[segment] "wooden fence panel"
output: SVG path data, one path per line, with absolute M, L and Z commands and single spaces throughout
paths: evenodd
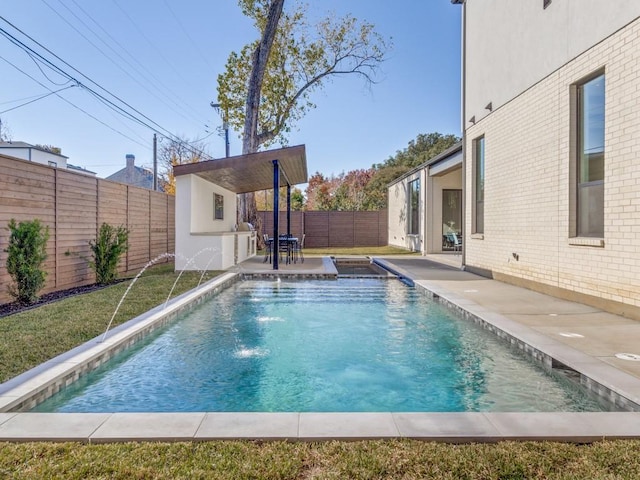
M 305 247 L 313 248 L 387 246 L 387 210 L 382 211 L 354 211 L 350 212 L 322 211 L 291 212 L 291 231 L 293 235 L 300 237 L 305 233 Z M 259 212 L 263 227 L 260 234 L 265 233 L 272 237 L 273 231 L 273 213 L 268 211 Z M 286 233 L 286 212 L 280 212 L 280 233 Z
M 359 214 L 354 217 L 354 244 L 361 246 L 378 246 L 380 237 L 379 233 L 380 221 L 380 216 L 378 211 L 374 211 L 370 212 L 358 212 Z
M 49 228 L 50 237 L 47 246 L 48 258 L 44 265 L 48 280 L 41 294 L 94 282 L 95 278 L 87 263 L 90 254 L 89 241 L 95 240 L 99 226 L 105 222 L 115 226 L 123 225 L 130 230 L 129 242 L 130 248 L 119 268 L 120 272 L 137 271 L 151 259 L 150 255 L 175 251 L 175 198 L 161 193 L 104 180 L 74 172 L 0 155 L 0 168 L 3 173 L 0 177 L 0 302 L 12 301 L 6 289 L 12 280 L 6 271 L 6 248 L 9 236 L 7 225 L 11 218 L 21 221 L 39 219 Z
M 378 211 L 379 216 L 378 231 L 378 246 L 384 246 L 388 245 L 389 232 L 388 231 L 388 210 Z
M 166 196 L 167 200 L 167 217 L 166 221 L 167 223 L 167 252 L 175 252 L 175 196 Z
M 150 191 L 150 249 L 150 258 L 153 259 L 162 254 L 167 253 L 172 253 L 167 250 L 167 239 L 168 235 L 167 228 L 167 212 L 168 204 L 166 195 L 158 192 L 154 192 Z
M 115 227 L 122 226 L 126 228 L 127 224 L 127 185 L 99 179 L 98 182 L 98 226 L 106 223 Z
M 139 189 L 128 186 L 128 212 L 129 248 L 127 252 L 127 271 L 134 271 L 143 268 L 150 259 L 150 247 L 149 243 L 150 221 L 150 210 L 149 191 L 144 189 Z
M 127 194 L 128 189 L 127 185 L 99 179 L 98 182 L 98 217 L 97 228 L 99 229 L 102 224 L 106 223 L 114 227 L 123 227 L 127 228 L 128 223 L 127 218 L 128 213 L 127 208 L 127 203 L 128 199 Z M 124 254 L 120 260 L 118 266 L 119 275 L 127 272 L 127 258 Z
M 292 211 L 290 216 L 291 222 L 290 231 L 293 236 L 301 237 L 304 232 L 304 212 L 296 211 Z M 260 216 L 262 223 L 262 228 L 259 234 L 265 233 L 271 237 L 273 234 L 273 212 L 260 212 Z M 286 211 L 280 212 L 279 225 L 279 234 L 286 234 L 287 230 Z
M 90 256 L 89 239 L 95 238 L 97 225 L 97 178 L 69 172 L 57 168 L 56 173 L 57 180 L 56 185 L 56 254 L 56 289 L 63 289 L 94 282 L 94 277 L 88 265 L 87 260 Z
M 325 211 L 312 211 L 310 212 L 305 212 L 305 247 L 310 248 L 326 248 L 330 246 L 329 241 L 329 212 Z
M 16 160 L 8 157 L 0 156 L 0 169 L 2 173 L 0 177 L 0 302 L 11 301 L 6 288 L 13 282 L 6 269 L 7 253 L 3 252 L 7 247 L 10 235 L 7 225 L 12 218 L 18 222 L 39 219 L 43 225 L 49 228 L 50 239 L 47 245 L 47 253 L 48 257 L 44 265 L 47 272 L 55 271 L 55 242 L 51 240 L 55 238 L 55 169 L 40 168 L 30 162 Z M 51 291 L 55 289 L 55 275 L 49 274 L 43 291 Z
M 331 211 L 329 214 L 329 245 L 333 247 L 344 247 L 348 248 L 355 246 L 354 239 L 354 212 L 345 212 Z

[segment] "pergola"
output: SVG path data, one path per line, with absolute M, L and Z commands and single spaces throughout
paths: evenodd
M 290 235 L 291 186 L 308 182 L 305 146 L 300 145 L 279 149 L 200 162 L 173 166 L 173 172 L 175 176 L 192 174 L 237 194 L 247 193 L 270 189 L 274 188 L 274 206 L 273 217 L 274 229 L 273 236 L 274 240 L 273 251 L 277 254 L 279 246 L 279 188 L 287 186 L 287 234 Z M 278 269 L 278 254 L 272 255 L 274 271 Z

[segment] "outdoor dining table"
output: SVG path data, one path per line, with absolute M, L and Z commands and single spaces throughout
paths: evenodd
M 297 256 L 295 255 L 296 247 L 298 243 L 298 238 L 293 236 L 281 235 L 279 238 L 279 253 L 286 253 L 286 263 L 297 263 Z M 274 237 L 268 237 L 267 242 L 267 252 L 265 255 L 265 263 L 270 257 L 272 253 L 277 253 L 273 251 L 274 247 Z

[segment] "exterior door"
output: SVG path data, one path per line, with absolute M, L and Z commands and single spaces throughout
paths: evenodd
M 443 251 L 449 251 L 460 250 L 462 239 L 462 189 L 443 189 L 442 208 L 442 247 Z

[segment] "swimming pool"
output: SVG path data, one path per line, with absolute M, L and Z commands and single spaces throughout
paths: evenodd
M 47 400 L 34 410 L 41 412 L 251 412 L 360 412 L 591 411 L 608 410 L 561 376 L 533 364 L 495 336 L 434 302 L 419 290 L 395 280 L 367 279 L 341 279 L 333 281 L 246 281 L 236 283 L 181 318 Z

